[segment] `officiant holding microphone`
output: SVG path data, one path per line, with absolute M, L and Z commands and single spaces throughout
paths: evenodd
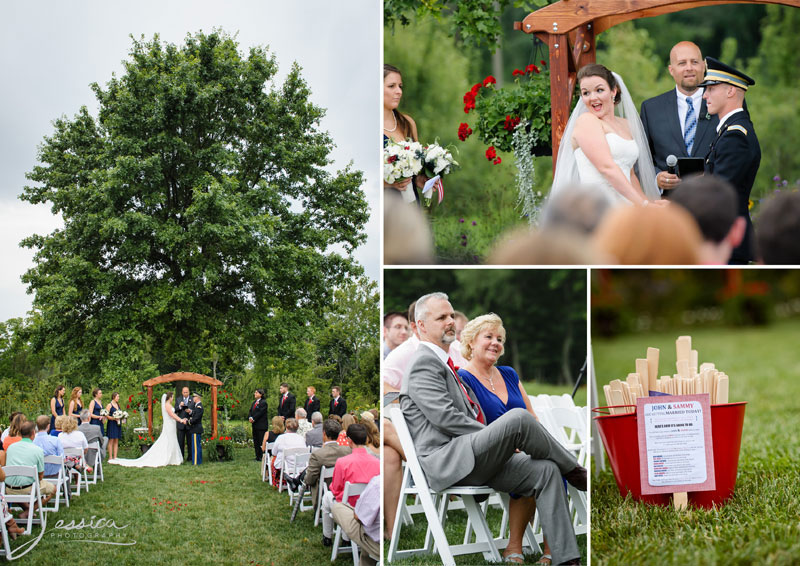
M 684 41 L 676 44 L 670 52 L 669 72 L 675 82 L 675 89 L 644 101 L 641 107 L 640 117 L 647 137 L 657 174 L 656 182 L 664 198 L 669 198 L 671 191 L 679 186 L 680 180 L 676 172 L 677 159 L 691 157 L 704 159 L 716 134 L 715 129 L 719 122 L 718 117 L 708 112 L 700 83 L 704 75 L 704 62 L 699 47 L 692 42 Z M 671 155 L 676 162 L 670 165 L 666 162 Z

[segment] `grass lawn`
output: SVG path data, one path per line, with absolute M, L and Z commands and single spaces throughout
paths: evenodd
M 38 546 L 16 563 L 40 566 L 60 566 L 66 563 L 79 563 L 83 566 L 114 564 L 123 565 L 184 565 L 188 564 L 255 565 L 269 566 L 330 564 L 330 549 L 321 546 L 321 527 L 314 528 L 312 512 L 300 513 L 294 523 L 289 523 L 291 510 L 287 493 L 279 493 L 260 480 L 260 463 L 255 461 L 252 448 L 236 448 L 234 461 L 149 469 L 127 468 L 105 465 L 105 482 L 73 500 L 71 507 L 49 515 L 46 531 Z M 71 522 L 90 521 L 91 517 L 113 520 L 120 529 L 94 529 L 66 530 L 56 528 L 57 521 Z M 76 537 L 107 542 L 136 542 L 130 546 L 90 543 Z M 336 564 L 352 564 L 352 555 L 341 554 Z M 137 457 L 133 450 L 121 451 L 120 457 Z M 31 537 L 19 537 L 14 545 L 19 545 Z M 112 532 L 121 536 L 110 537 Z
M 423 546 L 427 525 L 424 515 L 414 515 L 415 524 L 411 527 L 403 526 L 400 549 Z M 448 515 L 448 520 L 445 526 L 445 532 L 449 541 L 453 544 L 460 544 L 463 540 L 467 519 L 466 511 L 450 511 Z M 572 387 L 555 386 L 532 381 L 523 383 L 528 394 L 544 394 L 559 395 L 572 392 Z M 404 565 L 442 564 L 437 554 L 427 556 L 419 556 L 394 562 L 391 564 Z M 455 556 L 456 564 L 494 564 L 483 559 L 481 554 Z M 498 509 L 490 509 L 488 516 L 488 522 L 493 531 L 497 534 L 502 514 Z M 581 554 L 582 563 L 586 565 L 587 547 L 587 535 L 579 535 L 577 539 Z M 575 401 L 577 405 L 586 405 L 586 387 L 581 387 L 576 394 Z M 526 564 L 534 564 L 538 559 L 538 555 L 526 555 Z M 384 558 L 388 552 L 388 542 L 384 547 Z
M 800 356 L 796 346 L 800 341 L 800 323 L 790 321 L 759 328 L 718 328 L 691 331 L 693 346 L 699 353 L 700 362 L 711 361 L 730 376 L 730 401 L 747 401 L 736 491 L 733 498 L 722 508 L 678 513 L 669 508 L 650 506 L 620 497 L 610 469 L 593 478 L 591 489 L 592 524 L 591 557 L 593 565 L 672 564 L 676 565 L 797 564 L 800 556 L 800 527 L 796 510 L 800 505 L 800 466 L 800 444 L 795 436 L 800 424 Z M 602 385 L 633 371 L 635 358 L 644 357 L 648 346 L 661 348 L 660 374 L 674 373 L 675 355 L 674 341 L 682 331 L 638 335 L 611 340 L 594 340 L 593 348 L 600 395 L 602 402 Z

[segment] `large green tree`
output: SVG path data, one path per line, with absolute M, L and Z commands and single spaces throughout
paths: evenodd
M 35 295 L 33 308 L 41 312 L 41 323 L 34 328 L 33 342 L 37 348 L 46 347 L 72 371 L 110 376 L 127 373 L 153 359 L 161 370 L 209 371 L 211 358 L 232 371 L 242 370 L 260 350 L 276 356 L 309 333 L 308 321 L 321 316 L 339 280 L 361 271 L 349 253 L 366 239 L 363 230 L 368 214 L 360 173 L 348 167 L 333 174 L 328 169 L 333 140 L 318 127 L 324 111 L 310 102 L 310 91 L 295 64 L 281 86 L 273 83 L 278 67 L 274 56 L 261 46 L 240 54 L 236 41 L 222 31 L 188 35 L 182 45 L 168 44 L 158 38 L 135 40 L 121 76 L 111 78 L 104 87 L 92 84 L 100 112 L 94 118 L 84 106 L 73 119 L 59 118 L 39 150 L 39 163 L 27 177 L 36 183 L 26 187 L 21 198 L 32 203 L 52 202 L 52 211 L 63 215 L 64 229 L 26 239 L 22 245 L 36 250 L 34 266 L 23 278 Z

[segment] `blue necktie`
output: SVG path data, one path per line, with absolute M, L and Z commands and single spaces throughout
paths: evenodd
M 684 126 L 684 141 L 687 153 L 687 155 L 691 155 L 696 127 L 697 121 L 693 106 L 692 99 L 691 97 L 686 97 L 688 108 L 685 119 Z

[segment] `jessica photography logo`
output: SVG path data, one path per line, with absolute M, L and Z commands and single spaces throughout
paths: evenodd
M 128 525 L 118 526 L 113 519 L 99 518 L 93 515 L 88 521 L 84 519 L 68 521 L 60 520 L 55 522 L 51 531 L 48 536 L 52 539 L 56 539 L 69 542 L 76 541 L 103 544 L 129 546 L 137 544 L 135 540 L 130 540 L 125 531 Z

